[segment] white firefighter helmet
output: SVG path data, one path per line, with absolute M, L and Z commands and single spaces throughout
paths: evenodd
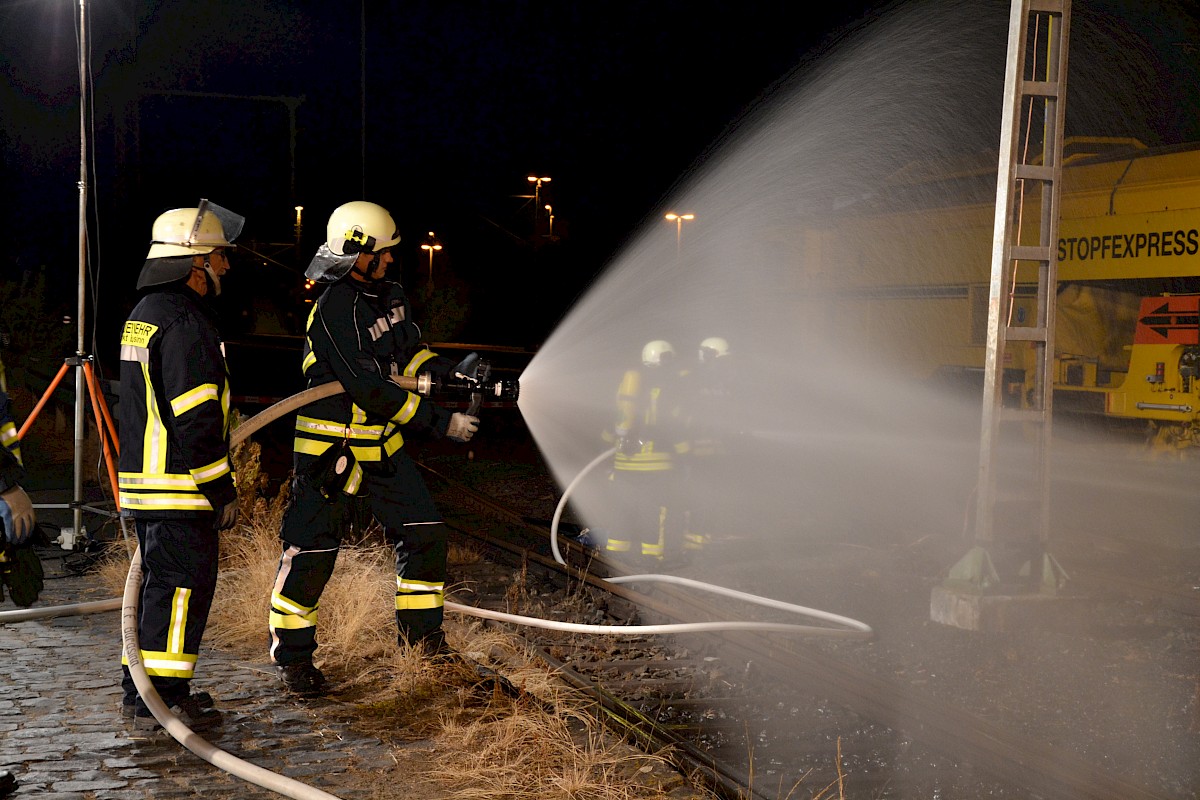
M 197 207 L 171 209 L 159 215 L 152 226 L 152 241 L 137 283 L 137 289 L 182 280 L 191 272 L 192 256 L 208 254 L 219 248 L 231 247 L 244 226 L 245 218 L 205 199 L 201 199 Z
M 202 198 L 198 207 L 180 208 L 167 211 L 157 217 L 152 228 L 152 240 L 147 259 L 177 256 L 186 256 L 210 253 L 217 248 L 231 246 L 243 227 L 246 219 Z
M 699 360 L 703 363 L 705 363 L 728 354 L 729 350 L 728 342 L 724 338 L 715 336 L 704 339 L 699 346 Z
M 642 361 L 645 366 L 655 366 L 660 365 L 664 357 L 673 357 L 675 352 L 671 344 L 664 340 L 654 340 L 649 342 L 643 347 L 642 354 Z
M 388 211 L 378 204 L 366 201 L 353 201 L 337 207 L 328 218 L 326 242 L 321 245 L 305 273 L 306 278 L 328 282 L 337 281 L 348 273 L 360 253 L 377 253 L 398 243 L 400 239 L 397 225 Z

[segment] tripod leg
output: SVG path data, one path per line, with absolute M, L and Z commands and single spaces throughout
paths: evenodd
M 111 424 L 111 419 L 108 415 L 106 406 L 102 417 L 100 403 L 102 402 L 93 372 L 91 361 L 85 361 L 83 367 L 98 433 L 102 445 L 104 457 L 117 510 L 119 513 L 120 509 L 118 482 L 115 467 L 109 445 L 109 438 L 113 440 L 115 446 L 116 438 L 112 436 L 110 427 L 106 436 L 105 423 Z
M 85 366 L 89 376 L 89 380 L 94 396 L 97 400 L 110 436 L 115 452 L 119 457 L 119 441 L 116 430 L 116 427 L 104 397 L 103 393 L 99 389 L 94 376 L 94 369 L 89 361 Z
M 70 365 L 66 360 L 57 374 L 50 384 L 47 389 L 34 408 L 30 415 L 23 424 L 18 433 L 18 439 L 23 439 L 26 433 L 66 373 Z

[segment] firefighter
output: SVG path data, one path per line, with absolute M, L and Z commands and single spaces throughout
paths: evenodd
M 686 558 L 694 555 L 705 548 L 712 538 L 712 529 L 715 524 L 713 509 L 720 496 L 715 487 L 727 485 L 719 477 L 727 452 L 726 432 L 733 414 L 732 399 L 733 386 L 732 367 L 728 341 L 724 337 L 712 336 L 701 341 L 698 350 L 696 367 L 688 372 L 685 391 L 681 392 L 687 443 L 683 483 L 686 488 L 687 501 L 683 524 L 683 547 Z
M 678 427 L 677 389 L 680 376 L 675 365 L 675 350 L 666 340 L 654 340 L 644 345 L 641 356 L 642 368 L 625 371 L 617 393 L 618 416 L 613 431 L 616 449 L 609 479 L 615 491 L 618 516 L 614 528 L 602 537 L 604 550 L 616 555 L 651 563 L 660 563 L 666 555 L 668 543 L 674 544 L 673 531 L 679 529 L 676 504 L 672 502 L 675 458 L 685 449 Z
M 15 424 L 11 416 L 11 402 L 6 392 L 0 388 L 0 489 L 0 517 L 2 524 L 0 531 L 0 601 L 3 597 L 5 586 L 15 605 L 28 607 L 36 600 L 43 586 L 43 572 L 31 540 L 36 524 L 36 517 L 32 502 L 22 486 L 25 477 Z
M 221 292 L 221 282 L 229 267 L 227 252 L 244 225 L 244 218 L 202 199 L 198 207 L 172 209 L 160 215 L 153 224 L 151 244 L 136 287 L 145 291 L 124 325 L 120 347 L 121 375 L 119 413 L 119 497 L 122 515 L 133 520 L 141 552 L 143 571 L 137 627 L 141 662 L 164 703 L 194 731 L 218 726 L 221 715 L 206 692 L 191 693 L 190 687 L 216 584 L 219 532 L 233 528 L 238 516 L 237 497 L 229 446 L 230 388 L 216 317 L 208 302 Z M 156 730 L 158 723 L 137 693 L 123 656 L 123 714 L 133 717 L 136 730 Z
M 35 512 L 31 501 L 21 485 L 25 475 L 19 452 L 17 431 L 10 412 L 10 400 L 5 389 L 0 387 L 0 517 L 3 521 L 0 531 L 0 601 L 4 599 L 5 589 L 16 605 L 27 607 L 35 602 L 44 585 L 41 564 L 31 542 L 36 523 Z M 0 797 L 5 797 L 15 792 L 19 784 L 11 770 L 0 770 Z M 0 363 L 0 378 L 4 372 Z
M 425 435 L 467 443 L 478 428 L 478 417 L 448 410 L 397 385 L 391 378 L 429 373 L 441 379 L 456 367 L 452 360 L 436 355 L 424 343 L 402 286 L 385 278 L 400 236 L 390 212 L 375 203 L 354 200 L 335 209 L 328 220 L 327 237 L 307 269 L 305 277 L 326 285 L 309 316 L 301 366 L 308 388 L 337 380 L 347 391 L 304 407 L 296 417 L 292 492 L 281 526 L 282 552 L 271 598 L 269 656 L 287 690 L 303 696 L 319 694 L 326 680 L 314 663 L 319 599 L 333 571 L 342 538 L 357 507 L 370 513 L 382 526 L 396 557 L 395 617 L 400 645 L 421 646 L 429 656 L 449 657 L 442 626 L 448 530 L 416 466 L 403 448 L 406 437 Z

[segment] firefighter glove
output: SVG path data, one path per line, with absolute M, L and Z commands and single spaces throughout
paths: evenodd
M 24 490 L 19 486 L 15 486 L 0 494 L 0 514 L 3 518 L 5 536 L 11 544 L 18 545 L 27 541 L 34 530 L 35 520 L 34 510 L 30 499 Z
M 469 441 L 477 430 L 480 418 L 459 412 L 455 412 L 451 418 L 446 435 L 454 441 L 464 443 Z
M 237 521 L 239 513 L 238 502 L 236 496 L 232 501 L 226 504 L 218 513 L 216 524 L 216 529 L 219 531 L 227 530 L 233 528 Z
M 7 588 L 10 596 L 15 604 L 22 607 L 29 607 L 35 602 L 44 586 L 43 571 L 39 558 L 31 545 L 26 545 L 19 547 L 9 546 L 0 558 L 0 583 Z

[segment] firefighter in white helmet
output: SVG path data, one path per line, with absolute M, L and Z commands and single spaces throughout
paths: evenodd
M 119 500 L 122 515 L 133 520 L 144 564 L 137 624 L 141 662 L 162 699 L 188 726 L 196 730 L 211 728 L 222 720 L 207 693 L 191 693 L 190 688 L 216 584 L 219 532 L 233 527 L 238 517 L 237 495 L 229 449 L 230 386 L 215 315 L 206 302 L 217 295 L 229 266 L 227 252 L 244 225 L 244 218 L 203 199 L 197 207 L 179 208 L 162 213 L 153 224 L 151 244 L 136 287 L 145 292 L 124 324 L 120 347 L 121 375 L 119 413 Z M 122 713 L 134 719 L 135 729 L 154 729 L 159 725 L 136 691 L 124 657 Z
M 615 495 L 614 514 L 610 527 L 592 535 L 591 540 L 596 546 L 627 560 L 657 563 L 663 560 L 678 528 L 674 502 L 673 467 L 682 447 L 676 406 L 679 375 L 674 348 L 667 340 L 657 339 L 644 344 L 641 356 L 641 368 L 625 371 L 617 392 L 618 415 L 610 439 L 617 446 L 609 479 Z
M 292 494 L 281 528 L 282 553 L 273 590 L 269 618 L 271 660 L 286 688 L 302 696 L 321 693 L 326 678 L 314 663 L 319 599 L 329 579 L 355 504 L 360 502 L 380 524 L 394 549 L 396 574 L 395 614 L 400 644 L 421 645 L 430 656 L 449 655 L 442 629 L 447 530 L 417 467 L 402 447 L 406 437 L 421 433 L 467 443 L 477 430 L 478 418 L 449 410 L 396 384 L 390 378 L 427 372 L 442 378 L 456 368 L 455 361 L 436 355 L 424 343 L 402 286 L 385 278 L 400 234 L 390 212 L 373 202 L 355 201 L 336 208 L 329 218 L 326 235 L 305 276 L 327 285 L 309 316 L 301 366 L 308 388 L 337 380 L 347 391 L 304 407 L 296 417 Z
M 683 502 L 682 538 L 685 557 L 693 556 L 711 542 L 721 496 L 720 487 L 730 485 L 722 480 L 722 471 L 728 467 L 727 455 L 734 421 L 741 418 L 740 410 L 733 405 L 734 377 L 731 372 L 733 363 L 728 342 L 723 336 L 709 336 L 699 343 L 696 367 L 687 372 L 685 385 L 680 393 L 681 414 L 686 432 L 686 458 L 681 461 L 682 470 Z

